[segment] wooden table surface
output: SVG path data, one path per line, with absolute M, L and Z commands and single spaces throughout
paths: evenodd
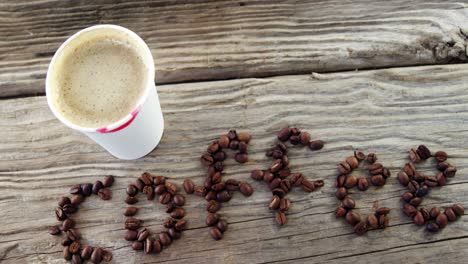
M 432 150 L 446 150 L 459 172 L 445 187 L 433 189 L 423 206 L 448 206 L 456 202 L 468 206 L 468 67 L 467 63 L 468 1 L 443 0 L 355 0 L 279 1 L 275 0 L 241 1 L 119 1 L 5 0 L 0 5 L 0 263 L 64 263 L 60 238 L 49 236 L 47 227 L 58 223 L 53 212 L 57 201 L 75 183 L 93 182 L 108 174 L 116 175 L 116 182 L 112 188 L 113 198 L 105 203 L 94 197 L 86 200 L 75 219 L 87 243 L 107 248 L 114 253 L 114 263 L 465 263 L 468 256 L 468 219 L 466 215 L 446 227 L 442 232 L 430 234 L 402 214 L 400 197 L 404 190 L 395 180 L 395 175 L 408 160 L 408 149 L 425 143 Z M 106 23 L 123 25 L 138 33 L 149 44 L 155 58 L 156 80 L 166 126 L 164 136 L 158 148 L 145 158 L 133 161 L 115 159 L 85 136 L 62 125 L 48 109 L 44 93 L 44 80 L 48 64 L 57 47 L 71 34 L 87 26 Z M 204 223 L 206 201 L 189 195 L 186 207 L 189 227 L 182 237 L 161 254 L 148 256 L 131 250 L 128 242 L 122 239 L 125 187 L 144 171 L 168 176 L 179 184 L 187 177 L 200 184 L 206 175 L 198 159 L 210 141 L 232 128 L 250 132 L 253 136 L 248 164 L 240 165 L 230 159 L 226 164 L 226 178 L 245 180 L 253 185 L 255 193 L 247 199 L 238 193 L 221 211 L 229 223 L 229 230 L 220 242 L 211 240 Z M 328 143 L 319 153 L 297 148 L 291 151 L 291 169 L 302 172 L 310 179 L 324 179 L 325 187 L 308 195 L 294 190 L 289 196 L 293 202 L 286 226 L 278 229 L 266 205 L 271 195 L 266 186 L 249 178 L 250 170 L 267 167 L 270 161 L 263 153 L 274 143 L 275 133 L 284 126 L 297 126 Z M 376 204 L 392 208 L 389 227 L 357 237 L 347 223 L 334 217 L 336 165 L 356 149 L 376 152 L 381 162 L 392 170 L 392 177 L 383 188 L 372 187 L 366 192 L 353 191 L 360 212 L 367 215 Z M 155 233 L 162 230 L 161 222 L 166 216 L 161 205 L 145 201 L 138 204 L 144 208 L 140 216 Z M 435 173 L 432 163 L 428 162 L 419 167 L 427 174 Z

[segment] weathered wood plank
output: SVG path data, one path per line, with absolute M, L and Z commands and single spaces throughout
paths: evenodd
M 406 1 L 402 0 L 312 1 L 273 1 L 269 0 L 251 1 L 117 1 L 109 0 L 87 1 L 36 1 L 1 1 L 0 10 L 0 98 L 36 94 L 43 94 L 46 69 L 51 57 L 60 44 L 69 36 L 80 29 L 96 24 L 110 23 L 126 26 L 141 35 L 148 43 L 155 57 L 157 83 L 167 83 L 247 77 L 260 77 L 290 74 L 308 74 L 313 71 L 320 72 L 415 65 L 437 64 L 466 61 L 467 9 L 468 0 L 422 0 Z
M 452 156 L 451 160 L 460 170 L 445 188 L 433 190 L 423 204 L 447 206 L 457 201 L 468 206 L 468 193 L 466 139 L 468 135 L 468 65 L 451 65 L 358 72 L 290 76 L 262 79 L 247 79 L 158 86 L 166 123 L 165 135 L 158 149 L 146 158 L 135 161 L 117 161 L 85 137 L 61 125 L 50 113 L 44 97 L 33 97 L 0 101 L 0 198 L 0 262 L 5 263 L 62 263 L 60 240 L 46 234 L 46 227 L 56 223 L 52 212 L 58 198 L 66 193 L 70 185 L 79 182 L 92 182 L 107 174 L 117 175 L 112 200 L 105 202 L 92 198 L 86 202 L 77 217 L 79 226 L 90 243 L 112 249 L 116 263 L 345 263 L 359 262 L 380 263 L 424 263 L 433 260 L 456 263 L 468 256 L 468 219 L 466 215 L 437 234 L 430 234 L 412 224 L 400 211 L 400 196 L 404 189 L 394 181 L 397 172 L 407 160 L 407 149 L 424 143 L 433 149 L 444 149 Z M 124 218 L 121 213 L 126 185 L 145 170 L 172 177 L 179 184 L 187 177 L 201 183 L 205 171 L 198 159 L 208 143 L 222 133 L 233 127 L 252 132 L 253 137 L 249 164 L 242 166 L 228 160 L 226 176 L 251 182 L 256 190 L 252 197 L 246 199 L 239 194 L 221 210 L 230 223 L 229 230 L 220 242 L 212 241 L 204 226 L 205 202 L 197 197 L 189 197 L 186 207 L 190 226 L 181 239 L 157 257 L 133 252 L 122 238 Z M 301 150 L 291 151 L 292 169 L 304 172 L 311 179 L 323 178 L 327 184 L 319 191 L 305 195 L 297 190 L 290 194 L 293 204 L 286 226 L 278 230 L 266 205 L 271 194 L 264 185 L 251 180 L 248 176 L 252 169 L 265 167 L 271 162 L 262 153 L 273 143 L 274 133 L 286 124 L 310 130 L 314 138 L 325 139 L 328 143 L 320 153 Z M 361 212 L 367 214 L 377 199 L 380 205 L 392 207 L 390 227 L 383 231 L 373 231 L 358 238 L 345 222 L 334 219 L 333 212 L 338 202 L 333 196 L 336 163 L 351 154 L 353 149 L 375 151 L 393 174 L 392 180 L 382 189 L 372 188 L 365 193 L 353 192 Z M 161 222 L 166 216 L 162 206 L 140 201 L 144 209 L 141 216 L 154 231 L 162 230 Z M 431 174 L 430 164 L 421 166 Z

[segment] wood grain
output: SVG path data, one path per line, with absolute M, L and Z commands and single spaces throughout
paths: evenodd
M 404 189 L 395 182 L 395 175 L 407 160 L 407 149 L 424 143 L 433 150 L 445 149 L 460 172 L 443 188 L 435 188 L 424 202 L 424 206 L 447 206 L 457 202 L 468 205 L 467 155 L 466 148 L 468 133 L 468 65 L 450 65 L 342 73 L 287 76 L 262 79 L 247 79 L 158 86 L 166 127 L 162 142 L 148 157 L 135 161 L 121 161 L 112 157 L 84 136 L 63 126 L 50 113 L 44 97 L 32 97 L 0 101 L 0 205 L 0 263 L 62 263 L 60 240 L 47 234 L 46 227 L 57 223 L 53 214 L 56 202 L 75 183 L 93 182 L 110 173 L 118 177 L 112 190 L 114 199 L 104 202 L 92 197 L 85 202 L 76 218 L 87 242 L 113 250 L 114 263 L 400 263 L 428 263 L 436 261 L 455 264 L 468 257 L 468 217 L 464 216 L 437 234 L 430 234 L 412 224 L 400 211 L 400 196 Z M 255 193 L 249 199 L 237 194 L 221 211 L 231 225 L 223 240 L 216 242 L 210 238 L 204 225 L 205 203 L 201 198 L 190 196 L 186 206 L 190 227 L 179 240 L 158 256 L 146 256 L 132 251 L 128 243 L 122 239 L 124 218 L 121 214 L 126 184 L 133 181 L 143 170 L 168 176 L 179 184 L 186 178 L 202 183 L 205 169 L 199 164 L 199 157 L 209 143 L 232 127 L 253 134 L 250 150 L 250 161 L 242 166 L 228 159 L 226 177 L 246 180 L 254 185 Z M 270 162 L 263 152 L 274 143 L 274 133 L 286 125 L 301 127 L 328 143 L 322 151 L 314 152 L 298 148 L 290 152 L 292 170 L 303 172 L 310 179 L 324 178 L 326 185 L 320 190 L 307 195 L 297 190 L 289 195 L 293 202 L 287 225 L 279 230 L 274 223 L 271 212 L 266 207 L 270 194 L 266 186 L 249 178 L 250 170 L 267 167 Z M 334 195 L 335 165 L 356 149 L 377 153 L 381 162 L 390 168 L 393 175 L 387 185 L 379 189 L 372 187 L 365 193 L 353 191 L 361 214 L 367 214 L 376 203 L 393 208 L 390 217 L 390 227 L 382 231 L 372 231 L 361 237 L 356 236 L 344 221 L 335 219 L 333 212 L 338 203 Z M 161 222 L 166 216 L 161 205 L 144 201 L 138 204 L 144 208 L 140 215 L 154 232 L 162 231 Z M 429 161 L 420 168 L 429 174 L 434 173 Z
M 389 1 L 362 0 L 350 1 L 330 0 L 312 1 L 298 0 L 280 1 L 276 0 L 242 1 L 142 1 L 122 1 L 106 0 L 88 1 L 40 0 L 26 1 L 9 0 L 0 2 L 0 97 L 16 97 L 44 93 L 44 80 L 48 63 L 55 51 L 64 40 L 76 31 L 95 24 L 118 24 L 134 30 L 147 42 L 153 52 L 156 66 L 156 80 L 158 84 L 180 82 L 284 75 L 399 66 L 437 64 L 467 61 L 466 50 L 466 37 L 468 33 L 466 0 L 395 0 Z

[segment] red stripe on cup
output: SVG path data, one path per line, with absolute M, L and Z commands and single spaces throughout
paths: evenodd
M 96 130 L 97 132 L 102 133 L 111 133 L 119 131 L 125 128 L 131 124 L 138 114 L 140 110 L 141 106 L 138 106 L 136 109 L 131 112 L 131 118 L 126 122 L 118 127 L 109 131 L 107 127 L 100 128 Z

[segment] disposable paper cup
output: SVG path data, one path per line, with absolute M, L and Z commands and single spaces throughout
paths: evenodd
M 63 123 L 67 126 L 75 130 L 82 132 L 104 148 L 113 155 L 118 158 L 127 160 L 140 158 L 152 151 L 158 144 L 162 136 L 164 128 L 164 122 L 154 79 L 155 74 L 154 67 L 154 61 L 150 50 L 146 44 L 137 34 L 130 30 L 120 26 L 112 25 L 97 25 L 82 30 L 76 33 L 65 41 L 59 48 L 52 59 L 48 69 L 46 81 L 46 92 L 48 104 L 54 115 Z M 56 108 L 52 100 L 53 92 L 50 74 L 56 70 L 56 63 L 59 57 L 68 52 L 78 43 L 82 42 L 88 38 L 102 33 L 123 34 L 127 36 L 131 45 L 136 45 L 147 67 L 147 83 L 145 89 L 134 108 L 128 115 L 116 122 L 100 128 L 92 128 L 82 127 L 75 124 L 64 118 Z

